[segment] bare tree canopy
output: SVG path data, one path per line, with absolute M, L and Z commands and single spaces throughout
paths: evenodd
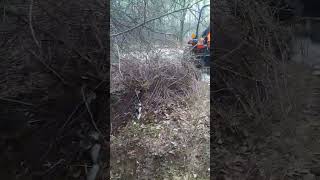
M 164 0 L 157 1 L 151 0 L 129 0 L 127 1 L 111 1 L 111 35 L 112 41 L 116 42 L 120 48 L 120 51 L 127 50 L 133 44 L 146 45 L 163 44 L 164 41 L 168 44 L 181 45 L 186 41 L 186 37 L 190 37 L 191 33 L 194 33 L 198 22 L 199 12 L 202 6 L 209 4 L 209 0 L 176 0 L 172 1 Z M 209 10 L 202 14 L 200 22 L 200 29 L 204 29 L 209 26 Z

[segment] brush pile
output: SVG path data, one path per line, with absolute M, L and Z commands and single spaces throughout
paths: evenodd
M 136 119 L 135 112 L 136 106 L 140 103 L 142 110 L 143 118 L 152 114 L 163 105 L 170 103 L 173 103 L 183 105 L 189 96 L 195 92 L 197 69 L 190 63 L 179 63 L 179 60 L 175 60 L 169 61 L 159 58 L 159 56 L 150 56 L 150 58 L 146 60 L 141 59 L 137 59 L 132 56 L 121 60 L 120 64 L 114 64 L 111 68 L 111 97 L 112 95 L 111 109 L 112 129 L 116 130 L 120 125 Z

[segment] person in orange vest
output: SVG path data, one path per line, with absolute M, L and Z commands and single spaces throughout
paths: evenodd
M 210 35 L 210 27 L 209 27 L 203 32 L 202 36 L 204 41 L 203 45 L 204 43 L 204 48 L 206 48 L 205 52 L 209 54 L 208 55 L 210 54 L 210 44 L 211 40 Z M 206 56 L 201 59 L 201 63 L 205 66 L 210 66 L 210 57 L 206 55 Z
M 203 32 L 202 36 L 204 39 L 204 44 L 207 44 L 208 49 L 210 46 L 210 27 L 209 27 Z
M 206 47 L 205 46 L 206 44 L 209 49 L 210 45 L 210 27 L 209 27 L 207 28 L 206 28 L 204 32 L 202 34 L 198 41 L 198 47 L 196 47 L 201 49 Z
M 210 36 L 210 32 L 209 32 L 206 38 L 207 38 L 207 46 L 210 50 L 210 43 L 211 41 Z

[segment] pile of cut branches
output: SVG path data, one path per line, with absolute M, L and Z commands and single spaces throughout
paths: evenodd
M 157 110 L 161 105 L 173 102 L 183 105 L 189 95 L 194 93 L 196 84 L 196 76 L 198 72 L 193 66 L 192 64 L 171 62 L 159 60 L 159 57 L 150 57 L 150 59 L 145 60 L 132 58 L 126 59 L 122 59 L 120 63 L 111 67 L 111 109 L 112 129 L 117 129 L 122 124 L 135 119 L 135 112 L 136 106 L 140 103 L 142 107 L 143 117 Z

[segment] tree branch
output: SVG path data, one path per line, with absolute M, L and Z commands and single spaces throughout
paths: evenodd
M 33 0 L 30 0 L 29 11 L 29 26 L 32 36 L 33 39 L 39 49 L 40 52 L 41 48 L 40 44 L 35 35 L 34 30 L 32 24 L 32 14 L 33 4 Z

